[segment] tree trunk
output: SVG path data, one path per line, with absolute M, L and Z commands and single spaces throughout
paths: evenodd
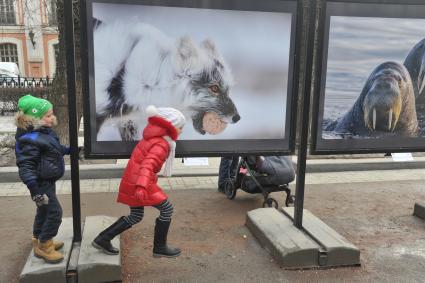
M 65 33 L 64 1 L 65 0 L 57 0 L 57 18 L 59 38 L 59 49 L 56 60 L 56 73 L 53 86 L 49 92 L 48 99 L 54 104 L 54 112 L 58 119 L 58 125 L 54 128 L 63 144 L 69 144 L 69 128 L 68 105 L 67 83 L 66 68 L 66 56 Z M 73 1 L 74 19 L 74 34 L 76 66 L 76 86 L 77 106 L 78 124 L 79 126 L 82 115 L 82 96 L 81 67 L 80 52 L 80 35 L 79 12 L 79 1 Z

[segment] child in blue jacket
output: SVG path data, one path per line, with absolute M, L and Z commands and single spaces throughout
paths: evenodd
M 34 255 L 45 260 L 45 262 L 52 263 L 57 263 L 63 261 L 63 255 L 58 250 L 63 246 L 63 242 L 54 242 L 53 239 L 57 234 L 60 225 L 62 221 L 62 208 L 56 196 L 55 182 L 64 175 L 64 154 L 69 154 L 70 148 L 61 145 L 58 137 L 52 128 L 56 123 L 56 118 L 53 112 L 53 106 L 48 100 L 37 98 L 31 95 L 25 95 L 19 99 L 18 106 L 18 112 L 15 117 L 15 122 L 17 126 L 15 151 L 16 157 L 16 162 L 19 169 L 19 175 L 21 179 L 29 189 L 32 199 L 35 203 L 37 208 L 33 228 L 33 240 Z

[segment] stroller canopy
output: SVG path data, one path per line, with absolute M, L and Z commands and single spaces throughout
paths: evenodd
M 294 167 L 292 161 L 288 157 L 284 156 L 267 156 L 261 157 L 261 161 L 257 160 L 257 162 L 254 161 L 257 157 L 250 157 L 248 162 L 252 164 L 250 161 L 253 161 L 255 162 L 256 171 L 261 174 L 267 174 L 267 181 L 272 184 L 287 184 L 291 182 L 295 179 L 295 172 Z

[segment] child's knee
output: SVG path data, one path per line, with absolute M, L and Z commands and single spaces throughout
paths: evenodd
M 54 214 L 53 212 L 51 217 L 55 223 L 59 223 L 59 225 L 61 224 L 62 220 L 62 212 L 60 211 L 55 211 Z
M 167 201 L 166 205 L 162 206 L 160 211 L 160 215 L 167 218 L 171 218 L 172 214 L 173 216 L 174 209 L 172 204 L 168 202 Z
M 51 207 L 49 214 L 50 214 L 50 218 L 54 219 L 55 221 L 61 223 L 63 214 L 62 207 L 61 209 L 60 205 L 54 204 L 53 207 Z

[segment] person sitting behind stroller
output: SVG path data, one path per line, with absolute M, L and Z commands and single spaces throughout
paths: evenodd
M 239 157 L 233 157 L 229 156 L 231 157 L 222 157 L 220 161 L 219 171 L 218 184 L 218 192 L 223 193 L 225 192 L 225 188 L 226 182 L 227 182 L 235 178 L 239 160 Z

